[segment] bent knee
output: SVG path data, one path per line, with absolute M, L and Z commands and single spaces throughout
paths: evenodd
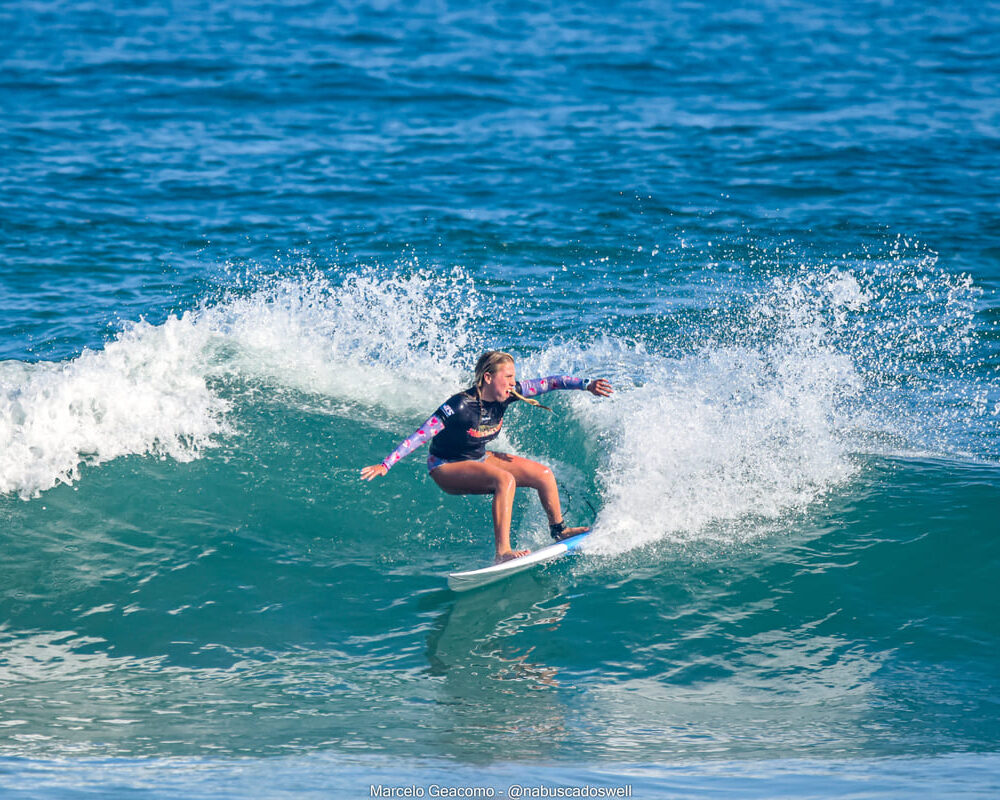
M 499 492 L 513 492 L 516 488 L 516 479 L 509 473 L 501 471 L 494 477 L 494 491 Z
M 556 481 L 553 473 L 550 468 L 541 465 L 539 469 L 531 474 L 532 487 L 536 488 L 551 487 L 556 486 Z

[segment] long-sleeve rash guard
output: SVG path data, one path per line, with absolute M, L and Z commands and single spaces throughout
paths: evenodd
M 502 402 L 482 401 L 473 387 L 451 397 L 412 434 L 403 441 L 382 463 L 388 470 L 400 460 L 426 442 L 431 441 L 430 454 L 443 460 L 452 461 L 481 459 L 486 453 L 486 444 L 498 436 L 502 427 L 502 419 L 507 406 L 519 399 L 512 395 Z M 550 376 L 550 377 L 517 381 L 516 391 L 527 398 L 555 390 L 586 390 L 589 380 L 570 376 Z

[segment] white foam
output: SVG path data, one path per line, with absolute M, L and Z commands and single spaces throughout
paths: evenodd
M 297 391 L 344 402 L 356 416 L 360 407 L 373 407 L 372 419 L 395 428 L 398 421 L 432 409 L 462 378 L 479 300 L 473 285 L 460 271 L 441 276 L 419 271 L 403 277 L 366 269 L 348 276 L 339 284 L 317 274 L 258 280 L 255 285 L 157 325 L 142 322 L 131 324 L 101 350 L 85 350 L 77 357 L 61 363 L 0 362 L 0 492 L 30 498 L 56 485 L 77 481 L 82 464 L 99 464 L 127 455 L 149 455 L 187 461 L 198 457 L 231 428 L 226 415 L 242 395 L 261 397 L 260 386 L 275 390 L 283 401 Z
M 0 362 L 0 493 L 16 493 L 26 499 L 58 484 L 77 480 L 81 464 L 97 464 L 129 454 L 149 454 L 189 461 L 197 456 L 225 426 L 222 418 L 229 404 L 212 392 L 205 382 L 204 336 L 191 313 L 180 318 L 170 317 L 163 325 L 134 324 L 101 351 L 85 350 L 79 357 L 63 363 Z
M 443 275 L 420 271 L 403 277 L 368 269 L 348 276 L 341 284 L 320 275 L 273 279 L 244 295 L 231 295 L 199 312 L 199 323 L 209 327 L 232 347 L 229 368 L 245 377 L 263 379 L 279 386 L 402 414 L 415 413 L 434 407 L 440 396 L 456 385 L 463 371 L 464 351 L 469 347 L 480 300 L 470 280 L 459 270 Z
M 831 345 L 832 328 L 844 323 L 847 313 L 861 311 L 869 299 L 852 274 L 833 270 L 821 280 L 778 281 L 742 309 L 728 309 L 717 317 L 725 323 L 702 338 L 706 343 L 696 351 L 672 355 L 656 352 L 658 344 L 600 342 L 574 360 L 596 364 L 618 381 L 619 392 L 610 400 L 591 402 L 579 397 L 573 408 L 597 443 L 598 475 L 603 495 L 597 535 L 589 548 L 616 553 L 662 539 L 683 540 L 733 534 L 733 527 L 714 523 L 747 520 L 748 535 L 755 527 L 749 519 L 772 519 L 810 505 L 856 473 L 848 432 L 865 422 L 858 402 L 864 383 L 851 357 Z M 572 355 L 559 347 L 561 357 Z
M 578 411 L 596 430 L 608 453 L 599 470 L 605 500 L 597 523 L 610 550 L 625 550 L 663 538 L 688 538 L 710 536 L 711 523 L 748 517 L 774 517 L 809 504 L 855 471 L 846 446 L 838 432 L 835 394 L 854 379 L 849 363 L 833 358 L 806 369 L 800 359 L 739 347 L 705 351 L 675 359 L 648 356 L 646 383 L 605 402 L 578 407 Z
M 763 522 L 808 508 L 857 474 L 857 455 L 921 447 L 948 452 L 970 431 L 971 399 L 957 407 L 954 401 L 976 388 L 974 368 L 966 362 L 979 292 L 968 277 L 937 270 L 935 257 L 925 254 L 908 261 L 899 252 L 891 263 L 858 263 L 802 270 L 776 279 L 759 291 L 734 298 L 729 306 L 711 309 L 712 323 L 698 339 L 704 343 L 695 351 L 669 355 L 670 343 L 651 342 L 612 352 L 603 344 L 590 360 L 634 368 L 635 386 L 605 403 L 575 403 L 576 412 L 600 443 L 599 477 L 604 497 L 592 548 L 616 553 L 655 541 L 752 534 Z

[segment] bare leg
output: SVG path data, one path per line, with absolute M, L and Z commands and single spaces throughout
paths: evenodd
M 538 493 L 540 501 L 546 513 L 550 525 L 562 522 L 562 514 L 557 485 L 553 474 L 549 468 L 542 464 L 521 457 L 503 453 L 489 452 L 485 464 L 495 466 L 511 474 L 514 478 L 517 486 L 533 487 Z M 560 539 L 588 531 L 588 527 L 565 528 Z
M 488 462 L 465 461 L 442 464 L 429 474 L 442 490 L 450 494 L 493 494 L 493 517 L 497 563 L 528 554 L 530 550 L 512 551 L 510 544 L 510 530 L 516 481 L 510 473 Z

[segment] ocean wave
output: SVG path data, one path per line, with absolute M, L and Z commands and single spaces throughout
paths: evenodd
M 592 441 L 579 465 L 598 478 L 602 523 L 625 548 L 666 536 L 704 536 L 713 522 L 753 515 L 770 518 L 807 506 L 857 473 L 857 454 L 918 447 L 947 451 L 966 446 L 970 421 L 992 419 L 988 401 L 968 412 L 982 386 L 966 356 L 975 333 L 978 291 L 968 278 L 936 270 L 931 256 L 904 252 L 884 263 L 844 262 L 787 270 L 745 293 L 707 300 L 698 331 L 658 338 L 637 327 L 636 335 L 581 340 L 571 331 L 543 346 L 501 342 L 515 351 L 520 376 L 572 371 L 612 378 L 620 390 L 609 402 L 576 395 L 565 399 L 583 438 Z M 321 409 L 402 436 L 469 378 L 472 362 L 489 340 L 498 300 L 463 271 L 360 269 L 336 279 L 305 267 L 286 276 L 232 275 L 224 293 L 158 325 L 142 321 L 128 325 L 104 347 L 61 363 L 0 362 L 0 492 L 27 498 L 79 478 L 81 466 L 133 455 L 190 460 L 201 456 L 226 435 L 240 435 L 240 404 L 266 402 Z M 529 453 L 544 448 L 517 432 L 508 441 Z

